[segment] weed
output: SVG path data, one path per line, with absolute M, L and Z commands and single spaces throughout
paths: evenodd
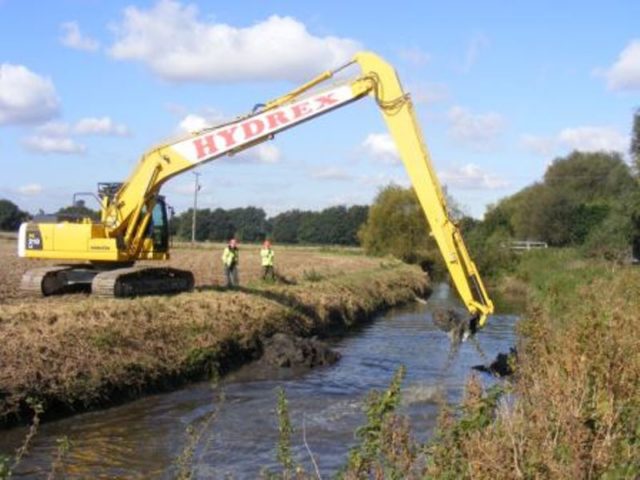
M 438 438 L 429 450 L 429 474 L 434 478 L 638 478 L 640 474 L 640 390 L 640 352 L 637 341 L 640 336 L 640 322 L 636 312 L 640 307 L 640 271 L 608 263 L 583 259 L 573 250 L 551 250 L 524 255 L 513 275 L 527 282 L 530 301 L 527 316 L 519 324 L 518 368 L 512 389 L 514 394 L 510 402 L 498 402 L 498 391 L 479 395 L 480 390 L 474 386 L 458 418 L 448 410 L 442 412 Z
M 293 430 L 290 420 L 288 408 L 288 402 L 283 388 L 279 387 L 277 393 L 277 411 L 279 431 L 279 438 L 277 448 L 277 460 L 282 465 L 283 471 L 283 478 L 288 478 L 293 475 L 295 464 L 291 452 L 291 437 Z
M 43 412 L 42 404 L 32 397 L 28 397 L 25 401 L 27 405 L 33 412 L 32 422 L 22 444 L 17 450 L 13 458 L 6 455 L 0 455 L 0 480 L 10 479 L 13 473 L 27 453 L 33 439 L 36 435 L 40 424 L 40 417 Z
M 313 268 L 309 270 L 304 270 L 302 276 L 304 281 L 311 282 L 319 282 L 321 281 L 326 277 Z
M 176 470 L 175 478 L 178 480 L 190 480 L 194 478 L 196 473 L 193 467 L 193 462 L 196 451 L 203 438 L 209 431 L 212 423 L 217 416 L 225 401 L 225 394 L 223 389 L 218 392 L 217 405 L 211 412 L 206 415 L 198 426 L 188 425 L 185 431 L 186 437 L 185 445 L 180 454 L 174 461 L 174 466 Z M 213 382 L 212 387 L 215 389 L 217 383 Z M 205 449 L 208 445 L 208 439 L 205 446 Z
M 59 472 L 64 475 L 64 460 L 67 454 L 70 450 L 72 445 L 71 441 L 65 435 L 63 437 L 56 439 L 57 446 L 56 451 L 56 455 L 52 463 L 51 470 L 46 480 L 54 480 Z
M 383 453 L 384 435 L 385 428 L 400 403 L 400 388 L 406 372 L 405 366 L 401 366 L 396 372 L 387 390 L 383 392 L 373 390 L 366 399 L 365 413 L 368 421 L 356 430 L 356 437 L 361 443 L 350 451 L 347 465 L 344 474 L 344 478 L 367 478 L 371 475 L 384 470 L 385 462 Z M 384 478 L 400 478 L 391 469 Z

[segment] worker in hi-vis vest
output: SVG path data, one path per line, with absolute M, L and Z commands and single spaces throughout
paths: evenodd
M 223 252 L 222 256 L 226 285 L 228 287 L 239 286 L 238 274 L 239 252 L 236 239 L 232 237 Z
M 265 241 L 262 248 L 260 253 L 261 257 L 261 263 L 263 270 L 263 275 L 262 277 L 265 281 L 268 277 L 271 281 L 275 281 L 274 263 L 274 252 L 269 241 Z

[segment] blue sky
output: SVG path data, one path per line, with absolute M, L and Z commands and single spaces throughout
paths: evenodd
M 392 9 L 375 2 L 344 2 L 258 1 L 216 2 L 69 0 L 64 1 L 0 0 L 0 198 L 8 198 L 29 212 L 53 211 L 70 203 L 73 192 L 94 191 L 98 182 L 124 180 L 146 149 L 187 129 L 218 122 L 249 112 L 255 104 L 278 96 L 324 70 L 338 65 L 358 50 L 372 50 L 393 64 L 415 103 L 421 126 L 440 180 L 467 213 L 481 218 L 487 205 L 541 178 L 548 163 L 572 150 L 628 150 L 631 116 L 640 103 L 640 1 L 587 2 L 395 1 Z M 379 188 L 391 182 L 408 185 L 407 177 L 395 153 L 378 110 L 370 99 L 366 99 L 279 135 L 275 140 L 235 158 L 218 160 L 199 167 L 201 188 L 199 203 L 202 208 L 261 206 L 271 215 L 292 208 L 319 209 L 335 204 L 370 204 Z M 187 172 L 168 183 L 162 191 L 179 212 L 192 205 L 194 176 Z

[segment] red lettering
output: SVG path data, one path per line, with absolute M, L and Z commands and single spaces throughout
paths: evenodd
M 265 127 L 263 120 L 258 119 L 254 119 L 246 122 L 242 124 L 242 128 L 245 136 L 245 140 L 249 140 L 253 137 L 260 135 L 264 131 Z
M 215 154 L 218 150 L 213 135 L 206 135 L 208 136 L 201 137 L 194 140 L 193 143 L 196 149 L 197 157 L 199 159 Z
M 333 96 L 335 92 L 330 92 L 330 93 L 317 97 L 316 100 L 319 104 L 317 109 L 321 109 L 337 104 L 338 100 L 332 97 Z
M 230 147 L 234 145 L 236 142 L 233 136 L 234 133 L 237 128 L 237 126 L 233 126 L 223 130 L 216 132 L 225 140 L 226 144 L 226 147 Z
M 307 116 L 312 113 L 312 111 L 309 106 L 309 103 L 306 101 L 297 104 L 292 107 L 292 109 L 291 109 L 293 113 L 294 119 L 297 119 L 304 116 Z
M 277 111 L 273 113 L 266 115 L 266 121 L 268 122 L 269 130 L 275 129 L 280 125 L 285 125 L 289 123 L 289 119 L 286 118 L 285 112 L 281 110 L 282 111 Z

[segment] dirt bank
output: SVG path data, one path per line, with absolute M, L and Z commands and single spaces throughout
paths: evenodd
M 229 368 L 256 358 L 261 354 L 262 338 L 281 332 L 304 336 L 337 331 L 365 320 L 374 313 L 388 307 L 412 300 L 416 294 L 424 295 L 429 287 L 424 273 L 417 268 L 397 262 L 377 260 L 377 266 L 314 281 L 302 280 L 295 285 L 266 285 L 254 283 L 252 288 L 226 291 L 213 287 L 203 287 L 198 291 L 173 297 L 152 297 L 129 300 L 101 300 L 82 295 L 71 296 L 68 301 L 35 299 L 5 303 L 0 311 L 0 423 L 7 426 L 31 415 L 25 401 L 31 396 L 42 403 L 46 413 L 58 415 L 125 401 L 147 392 L 171 388 L 188 381 L 226 372 Z

